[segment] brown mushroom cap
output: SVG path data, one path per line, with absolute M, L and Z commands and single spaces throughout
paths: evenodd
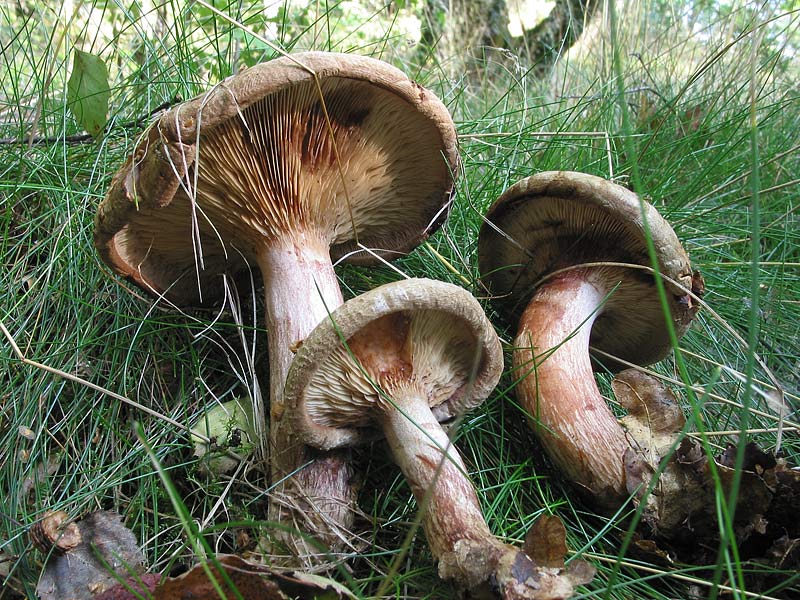
M 295 241 L 330 245 L 333 258 L 346 257 L 349 261 L 372 262 L 373 256 L 358 249 L 356 240 L 389 260 L 405 253 L 427 237 L 445 218 L 453 189 L 453 173 L 457 165 L 456 136 L 451 117 L 438 98 L 386 63 L 361 56 L 311 52 L 256 65 L 222 82 L 207 93 L 166 111 L 149 130 L 115 178 L 96 216 L 95 243 L 103 260 L 119 273 L 154 294 L 162 294 L 175 303 L 187 305 L 210 301 L 222 288 L 217 279 L 222 272 L 234 274 L 248 268 L 263 245 Z
M 489 210 L 479 235 L 478 254 L 480 272 L 500 311 L 516 320 L 525 308 L 537 287 L 549 273 L 583 263 L 611 262 L 650 266 L 642 208 L 655 247 L 660 273 L 692 289 L 692 271 L 688 257 L 671 227 L 649 203 L 641 203 L 635 193 L 602 178 L 582 173 L 561 171 L 540 173 L 517 183 L 505 191 Z M 640 269 L 603 267 L 609 295 L 592 328 L 591 347 L 638 364 L 648 364 L 660 360 L 672 349 L 652 273 Z M 696 311 L 685 289 L 664 280 L 672 316 L 678 337 L 686 331 Z M 609 368 L 619 368 L 619 363 L 598 357 Z
M 462 414 L 482 402 L 495 386 L 503 367 L 502 351 L 495 332 L 480 306 L 470 293 L 456 285 L 425 279 L 410 279 L 387 284 L 348 301 L 337 309 L 308 336 L 293 361 L 284 391 L 284 398 L 294 415 L 297 430 L 308 444 L 324 449 L 351 445 L 376 436 L 375 418 L 384 410 L 393 410 L 391 399 L 393 392 L 400 391 L 426 400 L 439 422 Z

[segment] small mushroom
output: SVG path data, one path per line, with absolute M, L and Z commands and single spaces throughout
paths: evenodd
M 460 456 L 439 422 L 463 414 L 486 398 L 498 381 L 503 365 L 501 348 L 497 336 L 477 301 L 466 290 L 450 284 L 424 279 L 412 279 L 384 285 L 345 303 L 314 329 L 297 354 L 287 378 L 285 398 L 297 424 L 297 430 L 309 444 L 324 449 L 353 445 L 382 433 L 423 512 L 422 524 L 434 556 L 439 560 L 439 575 L 472 593 L 492 587 L 504 598 L 561 598 L 571 594 L 571 581 L 559 572 L 538 569 L 526 554 L 493 536 L 481 512 L 478 499 Z
M 618 507 L 628 496 L 625 483 L 624 456 L 630 445 L 624 431 L 599 392 L 592 371 L 594 363 L 616 371 L 621 365 L 607 355 L 640 365 L 657 362 L 672 350 L 664 313 L 651 271 L 638 267 L 651 265 L 645 236 L 651 236 L 669 301 L 669 317 L 679 338 L 685 333 L 698 308 L 686 290 L 700 289 L 699 275 L 693 274 L 688 257 L 670 226 L 653 207 L 625 188 L 595 176 L 572 172 L 544 172 L 520 181 L 504 192 L 489 210 L 480 232 L 478 247 L 480 273 L 502 312 L 519 322 L 514 351 L 514 365 L 519 382 L 517 392 L 536 433 L 552 460 L 565 476 L 589 492 L 594 501 L 609 508 Z M 591 354 L 596 349 L 605 354 Z
M 379 257 L 392 259 L 405 254 L 437 228 L 448 212 L 457 162 L 456 133 L 447 108 L 432 94 L 386 63 L 360 56 L 310 52 L 259 64 L 224 81 L 209 92 L 169 110 L 153 125 L 115 178 L 96 216 L 95 242 L 101 257 L 117 272 L 143 288 L 178 305 L 207 304 L 222 296 L 222 274 L 246 278 L 251 269 L 261 273 L 264 285 L 270 366 L 270 436 L 262 441 L 262 453 L 270 456 L 272 487 L 270 519 L 298 525 L 333 546 L 341 542 L 352 521 L 352 474 L 342 453 L 314 456 L 297 438 L 284 419 L 283 384 L 298 343 L 343 300 L 331 259 L 368 263 Z M 263 420 L 257 420 L 257 430 L 263 431 Z

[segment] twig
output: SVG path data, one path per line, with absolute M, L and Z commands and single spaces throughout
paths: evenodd
M 429 250 L 445 267 L 449 271 L 459 277 L 460 280 L 467 285 L 471 285 L 472 283 L 469 279 L 462 274 L 441 254 L 428 242 L 424 243 L 425 248 Z

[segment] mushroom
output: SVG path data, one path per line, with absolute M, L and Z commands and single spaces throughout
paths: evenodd
M 631 443 L 600 393 L 592 373 L 593 359 L 599 367 L 615 370 L 621 366 L 614 358 L 644 366 L 664 358 L 672 348 L 648 253 L 646 237 L 651 236 L 668 299 L 670 320 L 678 337 L 683 336 L 698 308 L 687 291 L 700 283 L 699 275 L 693 274 L 688 257 L 670 226 L 653 207 L 625 188 L 595 176 L 572 172 L 544 172 L 520 181 L 505 191 L 489 210 L 478 238 L 479 267 L 483 281 L 495 298 L 500 311 L 520 322 L 514 345 L 514 367 L 519 379 L 517 394 L 541 443 L 561 473 L 587 491 L 599 505 L 618 508 L 627 498 L 623 459 Z
M 454 285 L 426 279 L 412 279 L 384 285 L 345 303 L 314 329 L 298 352 L 287 377 L 285 398 L 298 432 L 309 444 L 325 450 L 349 446 L 374 438 L 377 432 L 387 439 L 393 458 L 404 474 L 423 513 L 421 522 L 442 577 L 471 592 L 493 588 L 506 598 L 562 598 L 571 594 L 572 582 L 558 570 L 539 569 L 525 553 L 493 536 L 482 514 L 476 492 L 466 473 L 466 467 L 439 421 L 454 419 L 482 402 L 497 383 L 503 368 L 502 352 L 497 336 L 477 301 L 467 291 Z
M 270 435 L 260 451 L 269 455 L 271 470 L 270 520 L 311 522 L 301 527 L 331 546 L 341 542 L 352 521 L 352 474 L 342 453 L 314 454 L 300 442 L 284 418 L 283 385 L 294 351 L 312 328 L 343 302 L 331 259 L 367 264 L 378 258 L 392 259 L 407 253 L 440 225 L 449 210 L 457 158 L 455 127 L 445 106 L 431 93 L 386 63 L 365 57 L 311 51 L 257 65 L 227 79 L 207 93 L 168 110 L 148 131 L 117 175 L 96 214 L 95 243 L 102 259 L 121 275 L 155 295 L 181 306 L 209 305 L 222 296 L 223 276 L 247 277 L 250 270 L 260 271 L 264 285 L 270 368 Z M 293 553 L 304 553 L 304 543 L 298 541 Z M 258 432 L 264 430 L 263 413 L 256 423 Z

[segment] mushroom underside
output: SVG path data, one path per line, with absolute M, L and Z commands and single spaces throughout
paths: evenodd
M 172 166 L 182 176 L 180 188 L 164 207 L 142 205 L 112 239 L 113 252 L 154 291 L 178 299 L 184 296 L 197 303 L 199 289 L 208 296 L 219 287 L 220 272 L 237 273 L 253 262 L 264 245 L 301 241 L 305 234 L 327 241 L 335 258 L 359 250 L 358 243 L 390 258 L 404 254 L 443 218 L 452 178 L 436 124 L 418 112 L 403 98 L 365 81 L 333 76 L 321 82 L 322 102 L 314 82 L 304 82 L 271 94 L 241 110 L 240 114 L 200 133 L 195 160 Z
M 310 379 L 298 410 L 305 412 L 315 428 L 349 440 L 375 438 L 376 416 L 392 408 L 392 397 L 399 392 L 412 391 L 425 399 L 439 420 L 445 420 L 461 412 L 461 407 L 475 403 L 468 395 L 473 372 L 481 362 L 480 351 L 474 335 L 457 316 L 434 310 L 401 311 L 385 315 L 354 335 L 322 363 Z

